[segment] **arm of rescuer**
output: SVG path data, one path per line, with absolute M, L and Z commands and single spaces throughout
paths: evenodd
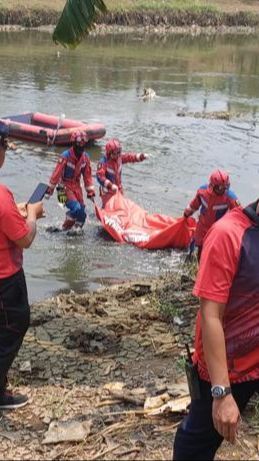
M 54 191 L 56 186 L 59 182 L 64 170 L 67 163 L 67 158 L 61 155 L 50 178 L 49 183 L 49 187 L 47 191 L 47 193 L 50 197 L 52 195 Z
M 204 356 L 207 366 L 212 386 L 217 385 L 230 386 L 230 382 L 228 370 L 227 357 L 223 324 L 223 318 L 226 306 L 239 258 L 239 244 L 235 236 L 230 234 L 230 230 L 225 228 L 222 220 L 220 220 L 217 225 L 209 230 L 205 239 L 198 272 L 194 289 L 193 294 L 200 297 L 201 331 L 203 350 Z M 212 415 L 214 426 L 218 433 L 228 441 L 234 444 L 240 419 L 240 411 L 231 393 L 220 399 L 213 399 L 212 411 Z
M 185 218 L 187 218 L 193 214 L 196 211 L 200 208 L 201 204 L 201 200 L 200 196 L 199 191 L 197 191 L 195 196 L 188 205 L 185 209 L 183 214 Z
M 1 231 L 7 236 L 9 240 L 15 243 L 18 247 L 22 248 L 29 248 L 35 237 L 36 233 L 36 220 L 44 216 L 43 204 L 40 202 L 33 204 L 27 204 L 27 217 L 25 220 L 21 215 L 19 205 L 17 206 L 14 200 L 12 193 L 6 189 L 4 196 L 4 206 L 2 210 L 0 208 L 0 213 Z
M 202 337 L 204 354 L 208 369 L 211 381 L 211 385 L 221 385 L 225 387 L 229 387 L 230 383 L 229 379 L 226 354 L 225 339 L 223 327 L 223 317 L 225 308 L 225 304 L 219 303 L 203 298 L 201 300 L 201 319 Z M 236 438 L 240 416 L 240 412 L 232 394 L 230 394 L 220 399 L 213 399 L 212 415 L 214 426 L 218 433 L 228 441 L 234 443 Z
M 86 160 L 86 164 L 84 169 L 83 172 L 83 179 L 87 195 L 87 198 L 92 199 L 94 199 L 95 195 L 95 191 L 93 183 L 92 174 L 91 164 L 88 155 L 85 155 Z
M 128 152 L 126 153 L 122 153 L 121 156 L 122 162 L 123 164 L 128 163 L 142 162 L 143 161 L 146 159 L 148 159 L 148 155 L 144 153 L 140 153 Z
M 44 211 L 42 202 L 36 202 L 38 203 L 31 204 L 27 204 L 27 214 L 26 223 L 29 229 L 29 232 L 22 238 L 15 241 L 15 244 L 21 248 L 29 248 L 31 245 L 36 235 L 36 221 L 44 216 Z
M 118 188 L 118 186 L 111 181 L 106 177 L 107 169 L 107 162 L 105 157 L 103 157 L 98 164 L 97 168 L 96 175 L 98 181 L 101 186 L 107 188 L 107 190 L 108 190 L 114 193 L 117 192 Z

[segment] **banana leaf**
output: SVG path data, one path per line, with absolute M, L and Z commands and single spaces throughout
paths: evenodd
M 98 14 L 107 12 L 107 7 L 102 0 L 67 0 L 65 6 L 58 22 L 54 30 L 52 38 L 55 43 L 63 45 L 65 47 L 75 48 L 82 40 L 94 27 L 94 23 L 98 15 Z

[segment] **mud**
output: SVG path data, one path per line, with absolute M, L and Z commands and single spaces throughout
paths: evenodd
M 178 291 L 172 291 L 171 285 L 164 285 L 161 293 L 156 281 L 107 288 L 103 291 L 94 293 L 62 295 L 34 306 L 32 310 L 31 328 L 25 339 L 22 354 L 19 355 L 19 360 L 32 362 L 32 373 L 28 376 L 22 376 L 26 384 L 37 383 L 43 379 L 52 384 L 62 381 L 66 386 L 83 383 L 89 385 L 99 386 L 107 382 L 107 376 L 111 380 L 115 379 L 124 380 L 127 386 L 146 384 L 153 385 L 152 377 L 155 369 L 160 377 L 173 382 L 179 375 L 176 364 L 171 361 L 172 353 L 178 354 L 182 347 L 181 340 L 189 338 L 191 320 L 195 315 L 195 309 L 191 310 L 192 306 L 197 306 L 197 300 L 190 295 L 182 299 L 189 282 L 182 283 Z M 174 319 L 180 311 L 185 318 L 179 324 L 174 325 Z M 158 359 L 164 357 L 163 363 Z M 188 308 L 188 316 L 184 314 Z

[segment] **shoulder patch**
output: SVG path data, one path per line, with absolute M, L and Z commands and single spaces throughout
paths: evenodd
M 61 155 L 62 160 L 64 158 L 68 158 L 70 154 L 69 150 L 64 151 Z
M 199 189 L 204 190 L 206 190 L 208 188 L 208 184 L 204 184 L 200 186 Z
M 235 193 L 230 189 L 228 189 L 227 193 L 228 197 L 230 197 L 232 199 L 237 201 L 238 202 L 239 202 L 237 197 Z

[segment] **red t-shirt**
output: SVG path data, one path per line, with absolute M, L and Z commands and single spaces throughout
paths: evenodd
M 255 379 L 259 379 L 259 272 L 258 268 L 259 254 L 259 225 L 254 223 L 252 219 L 245 214 L 241 208 L 237 208 L 228 213 L 211 228 L 205 238 L 199 269 L 193 294 L 206 299 L 221 303 L 226 304 L 223 321 L 227 355 L 229 376 L 231 382 L 241 382 Z M 203 352 L 200 312 L 197 314 L 194 361 L 198 364 L 199 373 L 202 379 L 210 380 Z
M 21 269 L 23 261 L 23 254 L 22 249 L 17 246 L 14 242 L 24 237 L 28 234 L 29 230 L 25 220 L 20 214 L 15 203 L 12 193 L 4 186 L 0 184 L 0 279 L 6 278 L 16 273 Z

